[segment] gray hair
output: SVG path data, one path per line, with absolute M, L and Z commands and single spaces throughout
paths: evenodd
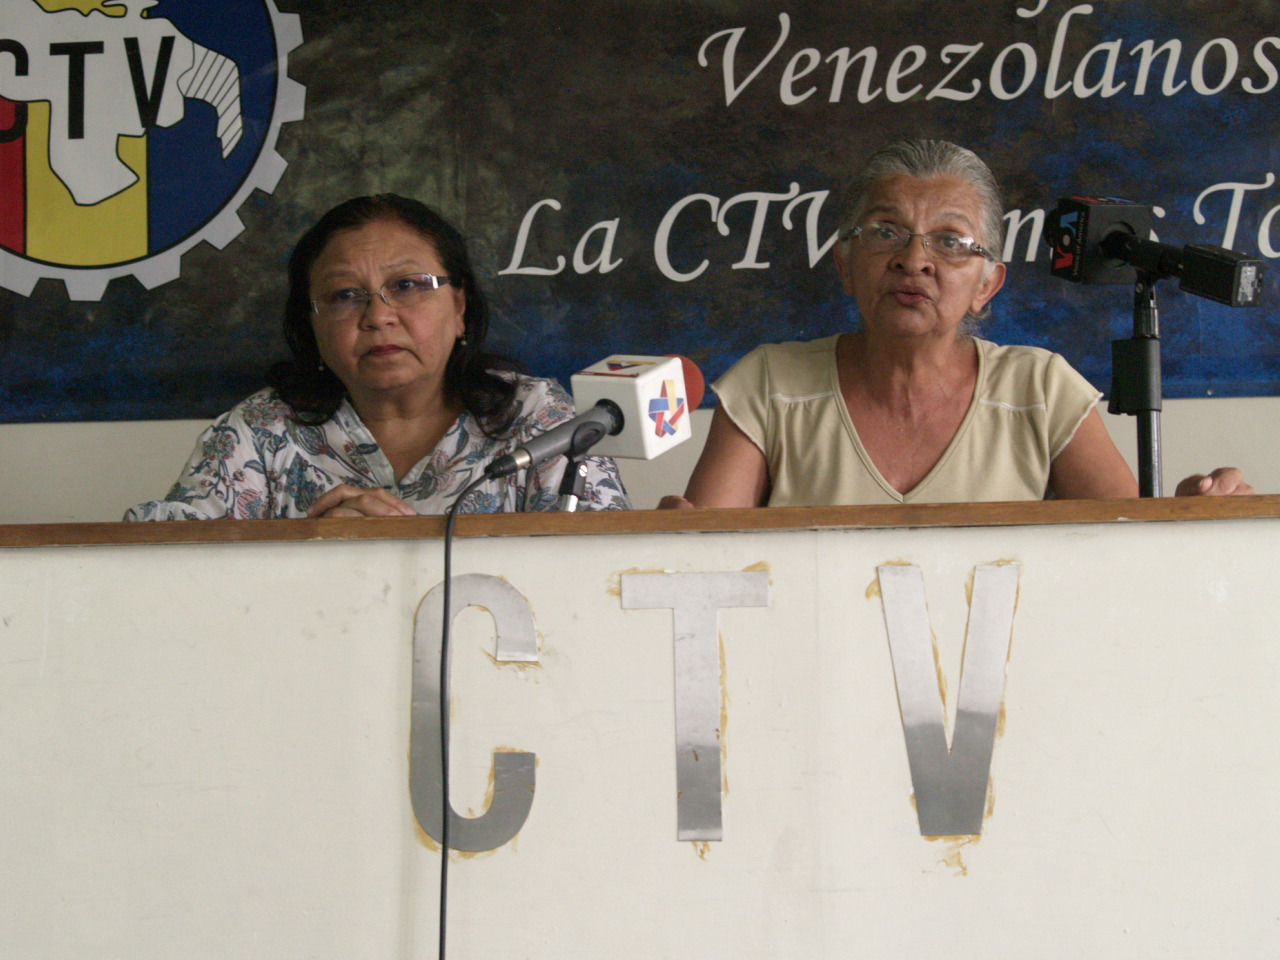
M 918 138 L 906 138 L 893 141 L 876 152 L 852 175 L 844 189 L 839 209 L 841 233 L 856 225 L 863 213 L 868 196 L 877 183 L 896 176 L 904 175 L 919 179 L 954 176 L 974 186 L 982 206 L 979 241 L 997 260 L 1001 259 L 1004 242 L 1004 206 L 999 185 L 987 164 L 972 151 L 949 141 Z M 966 326 L 985 318 L 989 313 L 989 304 L 979 315 L 967 315 Z M 996 265 L 988 260 L 985 275 L 989 277 Z
M 887 145 L 876 152 L 853 174 L 845 188 L 840 207 L 841 230 L 854 226 L 861 215 L 868 195 L 878 182 L 901 175 L 922 179 L 941 177 L 955 177 L 970 183 L 978 193 L 982 206 L 981 243 L 999 258 L 1003 245 L 1003 202 L 999 186 L 989 167 L 972 151 L 948 141 L 924 139 L 901 139 Z

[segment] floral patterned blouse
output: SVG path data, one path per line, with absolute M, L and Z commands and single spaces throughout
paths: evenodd
M 165 499 L 141 504 L 126 512 L 124 520 L 235 519 L 305 517 L 309 507 L 323 494 L 342 482 L 364 488 L 383 487 L 411 505 L 420 514 L 444 514 L 459 492 L 494 458 L 575 415 L 573 401 L 556 381 L 510 374 L 517 381 L 516 414 L 509 428 L 497 439 L 485 435 L 472 415 L 464 411 L 434 450 L 397 482 L 390 463 L 347 399 L 331 419 L 320 426 L 309 426 L 292 419 L 292 409 L 271 389 L 259 391 L 216 420 L 199 438 L 192 456 Z M 555 510 L 566 458 L 556 457 L 532 469 L 481 484 L 458 509 L 463 513 Z M 630 505 L 615 465 L 610 458 L 588 457 L 587 487 L 578 509 L 628 509 Z

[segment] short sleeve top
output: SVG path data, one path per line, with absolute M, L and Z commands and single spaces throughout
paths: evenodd
M 975 337 L 979 364 L 973 400 L 954 438 L 924 480 L 903 495 L 882 478 L 860 441 L 840 391 L 836 361 L 838 335 L 813 341 L 765 345 L 753 350 L 713 385 L 726 414 L 766 456 L 771 484 L 769 506 L 1036 500 L 1044 498 L 1052 462 L 1102 395 L 1060 355 L 1032 346 L 1001 346 Z
M 462 413 L 433 450 L 398 480 L 386 455 L 349 401 L 344 399 L 332 418 L 319 426 L 298 422 L 291 407 L 272 390 L 259 391 L 218 418 L 198 439 L 192 455 L 165 499 L 137 505 L 125 514 L 125 520 L 302 518 L 321 495 L 343 482 L 361 488 L 383 487 L 423 514 L 444 514 L 461 492 L 496 457 L 574 416 L 573 401 L 556 381 L 504 373 L 516 384 L 514 418 L 499 436 L 488 436 L 469 412 Z M 528 470 L 485 481 L 467 496 L 459 512 L 516 512 L 556 510 L 566 458 L 554 457 Z M 613 459 L 586 456 L 586 488 L 578 510 L 627 509 L 630 505 Z

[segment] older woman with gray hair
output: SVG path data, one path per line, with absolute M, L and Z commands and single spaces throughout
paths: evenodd
M 1137 483 L 1095 409 L 1100 394 L 1060 356 L 1041 348 L 997 345 L 972 335 L 1004 281 L 1002 200 L 993 173 L 975 153 L 948 141 L 916 139 L 893 142 L 872 156 L 851 180 L 843 200 L 835 262 L 844 289 L 857 303 L 863 321 L 855 330 L 815 341 L 765 345 L 749 353 L 714 385 L 719 401 L 705 447 L 684 496 L 665 498 L 666 507 L 1001 501 L 1058 498 L 1120 498 L 1137 496 Z M 1238 471 L 1228 468 L 1180 483 L 1178 493 L 1251 493 Z

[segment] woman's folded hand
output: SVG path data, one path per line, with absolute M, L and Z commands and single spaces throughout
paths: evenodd
M 1232 467 L 1224 467 L 1213 470 L 1208 476 L 1199 474 L 1187 477 L 1177 484 L 1175 496 L 1208 496 L 1251 495 L 1255 494 L 1254 488 L 1247 482 L 1239 469 Z
M 346 484 L 341 484 L 322 495 L 310 508 L 307 513 L 308 518 L 363 516 L 368 517 L 417 516 L 416 512 L 410 505 L 383 488 L 361 488 Z

